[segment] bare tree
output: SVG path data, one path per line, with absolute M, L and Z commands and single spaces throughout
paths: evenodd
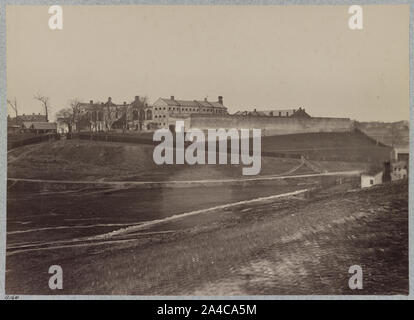
M 17 102 L 16 98 L 14 98 L 14 102 L 12 102 L 9 100 L 7 100 L 7 102 L 13 110 L 15 113 L 15 117 L 16 125 L 18 120 L 18 115 Z
M 56 113 L 56 117 L 58 120 L 67 124 L 69 132 L 72 132 L 73 127 L 75 124 L 77 129 L 78 132 L 80 127 L 76 125 L 78 123 L 80 119 L 81 111 L 81 103 L 78 98 L 74 98 L 68 101 L 68 103 L 69 107 L 64 108 L 60 110 Z
M 142 128 L 144 121 L 147 117 L 147 115 L 145 111 L 146 106 L 147 108 L 148 102 L 148 96 L 143 96 L 145 97 L 140 97 L 140 106 L 139 104 L 140 109 L 138 113 L 139 126 L 139 130 L 142 130 Z
M 46 120 L 48 123 L 48 114 L 50 110 L 49 99 L 49 97 L 42 95 L 38 93 L 38 94 L 35 95 L 34 98 L 35 99 L 41 102 L 45 110 Z
M 61 119 L 65 119 L 65 121 L 72 121 L 73 117 L 72 109 L 70 108 L 66 108 L 59 110 L 56 114 L 56 118 Z
M 72 131 L 73 123 L 73 116 L 72 109 L 70 108 L 65 108 L 63 109 L 62 109 L 56 113 L 56 118 L 58 122 L 64 123 L 68 126 L 68 130 L 70 134 Z
M 118 111 L 116 106 L 110 106 L 109 103 L 106 107 L 107 110 L 106 111 L 104 114 L 105 122 L 105 124 L 107 131 L 110 131 L 112 128 L 113 123 L 117 120 L 117 118 L 116 116 Z
M 79 119 L 79 118 L 81 111 L 81 103 L 78 98 L 74 98 L 69 101 L 69 103 L 72 113 L 72 124 L 75 124 Z M 77 131 L 79 131 L 78 125 L 77 127 Z

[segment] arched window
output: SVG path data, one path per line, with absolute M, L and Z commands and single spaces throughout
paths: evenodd
M 151 110 L 147 110 L 146 115 L 146 119 L 148 120 L 152 120 L 152 111 Z
M 145 112 L 142 108 L 139 112 L 139 119 L 141 120 L 145 120 Z
M 133 120 L 138 120 L 138 111 L 137 110 L 133 110 Z

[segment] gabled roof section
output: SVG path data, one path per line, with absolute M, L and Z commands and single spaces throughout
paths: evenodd
M 23 122 L 23 126 L 28 129 L 45 130 L 55 130 L 57 127 L 56 123 L 44 122 Z
M 158 98 L 161 100 L 167 104 L 167 105 L 172 106 L 180 106 L 180 104 L 175 100 L 163 98 Z
M 212 102 L 205 100 L 181 100 L 162 98 L 160 98 L 156 101 L 161 100 L 169 106 L 193 107 L 199 107 L 220 108 L 226 108 L 221 103 L 217 102 Z
M 185 107 L 192 107 L 192 108 L 196 107 L 197 108 L 201 106 L 196 102 L 198 101 L 192 100 L 175 100 L 180 106 Z
M 226 108 L 225 106 L 218 102 L 209 102 L 213 107 L 218 108 Z
M 363 175 L 368 176 L 374 176 L 378 175 L 378 174 L 383 172 L 383 168 L 381 167 L 377 167 L 377 166 L 375 167 L 371 167 L 365 171 L 364 171 Z
M 195 100 L 195 102 L 199 104 L 202 107 L 214 107 L 213 103 L 206 100 Z

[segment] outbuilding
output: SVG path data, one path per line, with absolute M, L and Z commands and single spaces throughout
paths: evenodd
M 367 172 L 362 174 L 361 177 L 361 188 L 365 188 L 374 186 L 375 185 L 382 184 L 383 180 L 383 170 L 381 169 L 372 169 L 374 170 L 370 170 Z
M 44 122 L 23 122 L 22 127 L 23 130 L 37 133 L 41 134 L 42 133 L 56 133 L 57 131 L 57 125 L 56 123 Z

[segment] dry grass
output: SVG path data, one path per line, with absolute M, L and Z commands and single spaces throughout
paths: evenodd
M 242 165 L 156 165 L 153 160 L 153 147 L 146 145 L 138 145 L 108 142 L 73 140 L 64 140 L 51 143 L 46 143 L 20 148 L 8 154 L 8 176 L 18 178 L 69 180 L 96 180 L 100 179 L 113 180 L 156 181 L 181 180 L 216 179 L 242 177 Z M 263 157 L 261 175 L 276 174 L 281 174 L 300 164 L 300 160 L 271 158 Z M 311 170 L 301 170 L 302 174 Z
M 198 219 L 185 221 L 185 228 L 171 234 L 133 235 L 136 241 L 129 243 L 114 243 L 102 246 L 45 251 L 12 256 L 7 259 L 7 268 L 11 270 L 7 275 L 6 293 L 49 293 L 41 271 L 51 264 L 60 264 L 66 272 L 65 287 L 61 294 L 75 293 L 80 294 L 216 294 L 354 294 L 347 287 L 348 269 L 351 264 L 361 264 L 365 272 L 365 289 L 357 294 L 406 294 L 408 289 L 408 185 L 404 182 L 351 193 L 339 193 L 319 198 L 262 203 L 252 206 L 241 206 L 230 211 L 216 212 L 203 222 Z M 148 231 L 174 230 L 178 226 L 171 223 Z M 31 263 L 23 265 L 17 263 L 23 258 Z

